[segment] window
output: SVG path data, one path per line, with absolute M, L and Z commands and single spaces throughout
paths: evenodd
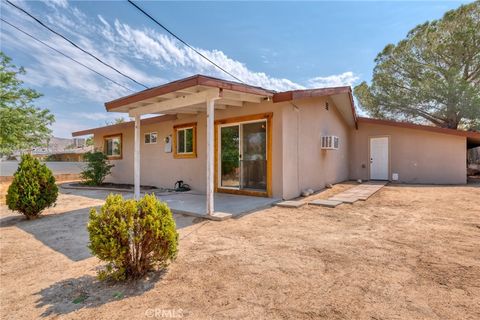
M 105 153 L 109 159 L 121 159 L 122 157 L 122 137 L 121 133 L 116 135 L 104 136 L 104 147 Z
M 189 124 L 185 124 L 174 126 L 174 158 L 196 158 L 196 123 L 191 123 Z
M 144 138 L 144 143 L 147 144 L 156 144 L 157 142 L 157 132 L 153 132 L 149 133 L 145 133 Z

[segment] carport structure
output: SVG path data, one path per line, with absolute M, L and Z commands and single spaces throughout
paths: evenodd
M 190 77 L 152 88 L 115 100 L 105 103 L 106 111 L 127 113 L 135 119 L 134 132 L 134 196 L 138 199 L 140 195 L 140 169 L 141 120 L 142 116 L 154 114 L 168 114 L 172 115 L 187 114 L 196 114 L 205 112 L 207 117 L 206 128 L 206 214 L 210 216 L 214 215 L 214 163 L 215 159 L 214 142 L 214 121 L 216 109 L 239 108 L 243 107 L 245 103 L 258 103 L 272 99 L 274 92 L 261 88 L 199 75 Z

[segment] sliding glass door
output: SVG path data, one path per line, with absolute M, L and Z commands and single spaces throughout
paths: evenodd
M 240 127 L 237 125 L 232 126 L 220 127 L 220 141 L 221 149 L 220 147 L 221 161 L 221 176 L 220 187 L 233 188 L 238 189 L 240 185 Z
M 267 190 L 267 120 L 256 121 L 226 125 L 220 126 L 219 133 L 220 172 L 219 187 L 224 188 L 242 190 L 260 191 L 263 192 Z

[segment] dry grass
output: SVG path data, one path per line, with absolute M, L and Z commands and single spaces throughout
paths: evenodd
M 54 215 L 33 221 L 23 221 L 4 211 L 0 230 L 1 266 L 0 282 L 1 318 L 19 318 L 56 317 L 82 319 L 120 318 L 129 319 L 145 318 L 149 309 L 156 308 L 161 315 L 180 315 L 192 319 L 220 318 L 341 319 L 479 319 L 480 312 L 480 188 L 476 186 L 442 187 L 438 186 L 387 186 L 367 201 L 330 209 L 306 206 L 301 209 L 272 208 L 236 219 L 222 222 L 179 220 L 181 225 L 180 256 L 165 274 L 152 273 L 149 279 L 140 282 L 117 285 L 96 282 L 94 275 L 99 262 L 85 251 L 85 237 L 86 209 L 77 209 L 102 202 L 74 195 L 62 195 L 61 204 L 51 211 Z M 352 186 L 344 183 L 313 197 L 324 197 Z

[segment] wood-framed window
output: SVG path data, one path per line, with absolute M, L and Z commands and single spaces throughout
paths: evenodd
M 104 136 L 104 153 L 107 155 L 108 159 L 116 160 L 121 159 L 122 159 L 122 148 L 123 150 L 122 141 L 122 134 L 116 134 L 112 135 Z
M 157 132 L 149 132 L 144 134 L 144 143 L 147 144 L 156 144 L 157 142 Z
M 197 158 L 196 145 L 196 131 L 197 123 L 186 123 L 188 124 L 174 125 L 174 132 L 173 136 L 174 140 L 173 146 L 174 152 L 174 158 Z

